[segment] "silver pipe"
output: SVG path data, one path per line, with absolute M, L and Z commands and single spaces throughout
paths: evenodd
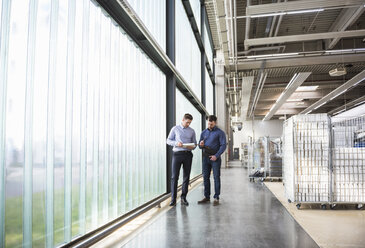
M 254 51 L 263 51 L 272 50 L 276 50 L 280 51 L 280 49 L 285 49 L 285 45 L 282 45 L 278 46 L 264 47 L 260 47 L 252 48 L 246 51 L 242 51 L 237 53 L 237 57 L 239 55 L 246 55 Z
M 273 32 L 275 23 L 276 23 L 277 16 L 274 16 L 274 17 L 271 24 L 269 35 L 269 37 L 272 37 Z
M 237 21 L 235 17 L 234 19 L 234 38 L 235 52 L 235 56 L 234 54 L 235 60 L 235 71 L 237 75 Z M 236 0 L 234 0 L 234 17 L 238 16 L 237 15 Z
M 246 20 L 245 38 L 245 40 L 249 39 L 250 26 L 250 22 L 251 18 L 249 17 L 247 17 Z M 249 0 L 247 0 L 247 6 L 248 8 L 251 4 L 251 1 Z M 246 44 L 244 47 L 245 50 L 248 50 L 249 48 L 248 44 L 247 46 Z
M 283 17 L 283 15 L 280 15 L 279 18 L 278 23 L 276 27 L 275 34 L 274 32 L 274 37 L 278 35 L 279 30 Z M 287 0 L 284 0 L 284 2 L 287 2 Z
M 229 0 L 229 7 L 231 20 L 230 24 L 230 28 L 231 44 L 231 52 L 233 57 L 235 56 L 234 47 L 233 29 L 233 9 L 232 0 Z

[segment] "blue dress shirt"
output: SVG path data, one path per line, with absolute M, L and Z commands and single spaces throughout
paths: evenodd
M 217 151 L 215 155 L 218 159 L 219 158 L 226 148 L 226 137 L 224 132 L 216 126 L 211 130 L 207 129 L 206 129 L 202 132 L 200 138 L 199 143 L 199 145 L 202 140 L 204 140 L 204 146 L 207 146 L 215 151 Z

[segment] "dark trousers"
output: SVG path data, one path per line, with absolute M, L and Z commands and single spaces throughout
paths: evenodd
M 211 170 L 213 169 L 214 182 L 214 186 L 215 190 L 214 198 L 219 199 L 221 185 L 220 178 L 221 159 L 220 157 L 215 161 L 211 161 L 209 157 L 208 157 L 203 156 L 203 168 L 204 188 L 204 194 L 205 198 L 210 198 L 211 191 L 210 186 L 210 178 Z
M 177 196 L 177 188 L 179 176 L 181 165 L 183 165 L 183 178 L 182 191 L 181 198 L 186 198 L 186 196 L 188 192 L 188 188 L 190 176 L 192 160 L 193 156 L 192 152 L 175 152 L 173 154 L 172 163 L 172 167 L 171 188 L 171 196 L 172 200 L 175 200 Z

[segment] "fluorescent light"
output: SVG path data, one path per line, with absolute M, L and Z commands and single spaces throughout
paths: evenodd
M 266 14 L 252 15 L 248 17 L 254 18 L 265 17 L 276 16 L 288 14 L 285 12 L 280 12 L 278 13 L 270 13 Z
M 304 105 L 306 103 L 302 102 L 298 102 L 295 104 L 299 106 L 300 105 Z
M 295 75 L 294 73 L 294 75 L 290 81 L 287 85 L 285 89 L 285 90 L 289 88 L 296 79 L 298 76 L 297 72 Z
M 263 14 L 253 15 L 247 17 L 254 18 L 264 17 L 277 16 L 291 14 L 302 14 L 306 13 L 321 12 L 325 10 L 322 8 L 318 8 L 320 9 L 314 9 L 302 10 L 294 11 L 282 12 L 278 12 Z
M 258 58 L 262 58 L 273 57 L 277 58 L 275 57 L 281 57 L 290 56 L 299 55 L 299 53 L 281 53 L 277 54 L 270 54 L 256 55 L 246 56 L 247 59 Z
M 324 105 L 328 102 L 327 101 L 323 103 L 322 103 L 313 109 L 314 110 L 315 110 Z
M 347 91 L 348 90 L 345 90 L 337 94 L 331 98 L 329 99 L 332 100 L 336 98 Z
M 269 120 L 277 111 L 282 105 L 295 91 L 308 77 L 311 73 L 312 72 L 301 72 L 299 73 L 294 75 L 284 90 L 276 101 L 276 103 L 271 107 L 269 112 L 268 112 L 263 120 Z
M 353 49 L 345 49 L 331 50 L 327 50 L 324 52 L 328 54 L 337 53 L 344 53 L 359 52 L 364 52 L 365 50 L 365 48 L 357 48 Z
M 332 115 L 335 115 L 343 112 L 347 109 L 341 109 L 343 110 L 337 111 L 337 112 Z
M 295 91 L 313 91 L 318 90 L 316 89 L 320 86 L 301 86 Z
M 300 102 L 304 100 L 305 99 L 300 98 L 302 99 L 296 98 L 294 99 L 288 99 L 287 102 Z
M 360 102 L 354 105 L 355 106 L 361 105 L 361 104 L 365 103 L 365 101 L 361 101 L 363 102 Z
M 322 8 L 318 8 L 320 9 L 315 9 L 303 10 L 293 11 L 285 12 L 288 14 L 299 14 L 306 13 L 321 12 L 325 10 Z

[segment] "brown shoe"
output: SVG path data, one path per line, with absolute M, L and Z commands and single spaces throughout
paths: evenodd
M 219 199 L 214 199 L 213 206 L 215 206 L 219 205 Z
M 210 201 L 210 199 L 208 198 L 203 198 L 202 200 L 198 201 L 198 205 L 199 204 L 209 203 Z

